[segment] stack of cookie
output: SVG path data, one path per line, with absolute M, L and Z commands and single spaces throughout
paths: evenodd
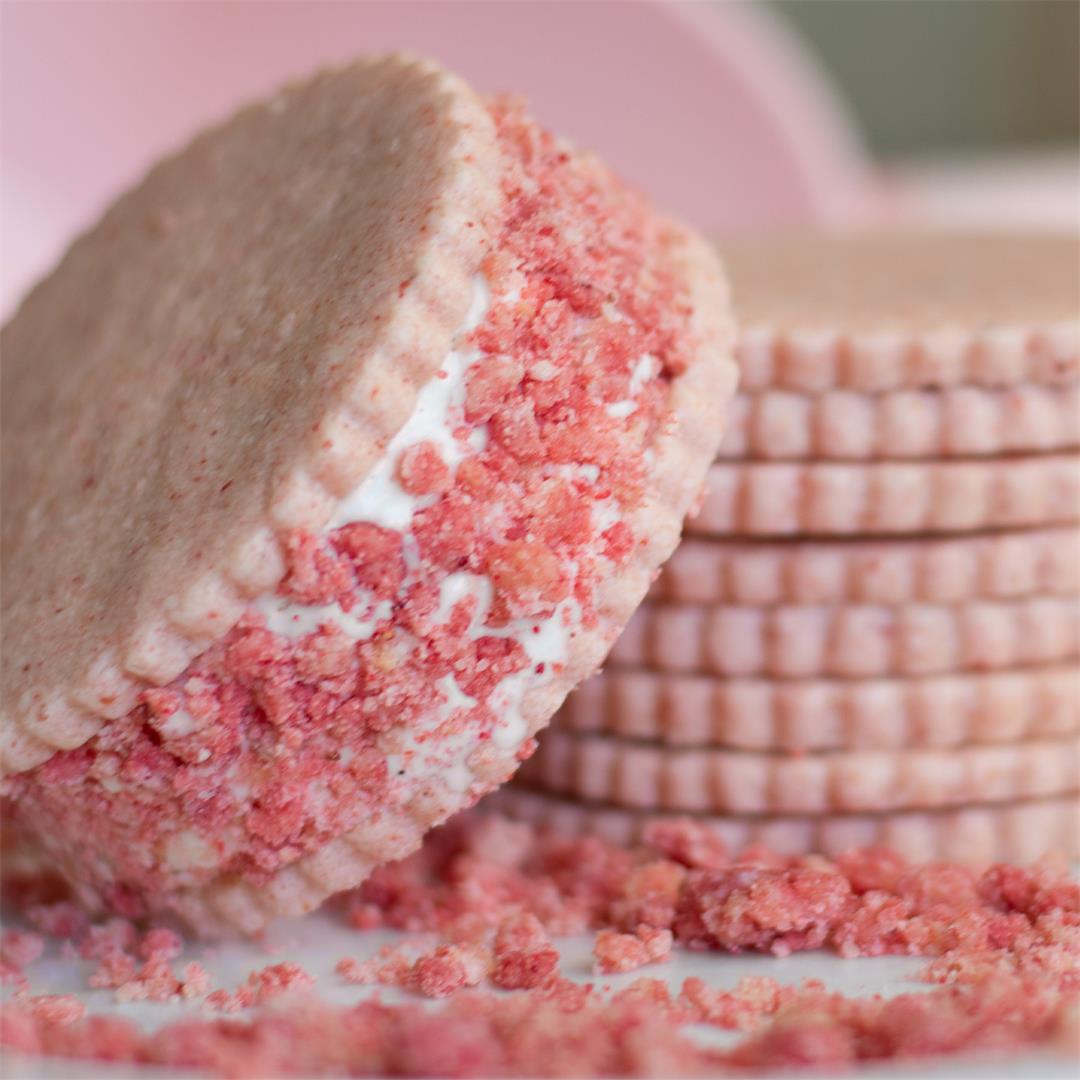
M 699 514 L 687 524 L 686 538 L 614 650 L 604 672 L 574 694 L 501 804 L 516 816 L 627 836 L 660 814 L 698 814 L 738 847 L 759 840 L 786 851 L 825 850 L 884 842 L 916 858 L 1031 858 L 1053 848 L 1075 853 L 1080 825 L 1080 673 L 1077 668 L 1080 577 L 1080 249 L 1072 238 L 1047 236 L 906 236 L 792 238 L 726 249 L 740 323 L 741 389 Z

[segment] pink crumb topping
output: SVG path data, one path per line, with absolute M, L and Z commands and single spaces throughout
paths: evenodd
M 335 970 L 347 983 L 365 985 L 376 983 L 409 989 L 428 997 L 446 997 L 464 988 L 479 985 L 489 972 L 492 964 L 490 950 L 480 945 L 458 944 L 442 944 L 433 949 L 421 948 L 413 944 L 405 943 L 396 947 L 382 950 L 379 955 L 363 962 L 347 957 L 337 963 Z
M 527 989 L 544 985 L 556 975 L 560 956 L 536 916 L 527 912 L 504 920 L 497 928 L 494 945 L 494 969 L 491 980 L 502 989 Z
M 685 881 L 673 925 L 676 935 L 691 948 L 717 947 L 734 952 L 745 950 L 770 951 L 781 957 L 793 951 L 818 948 L 825 944 L 833 928 L 840 926 L 853 907 L 850 883 L 839 873 L 798 867 L 780 870 L 749 865 L 720 870 L 692 872 Z
M 44 941 L 42 937 L 31 932 L 16 930 L 6 930 L 0 937 L 0 961 L 21 968 L 31 963 L 40 956 L 44 948 Z
M 692 869 L 717 870 L 726 867 L 730 861 L 727 847 L 715 831 L 689 819 L 653 822 L 646 827 L 644 835 L 645 844 L 670 860 Z
M 464 988 L 478 986 L 487 975 L 491 962 L 485 950 L 478 946 L 458 945 L 441 945 L 441 946 L 419 958 L 411 969 L 407 985 L 428 997 L 446 997 Z
M 686 1016 L 693 1022 L 708 1024 L 726 1029 L 746 1030 L 758 1027 L 763 1017 L 774 1015 L 783 1006 L 798 998 L 800 991 L 795 988 L 782 986 L 775 979 L 765 976 L 743 976 L 733 991 L 711 988 L 700 978 L 684 979 L 678 1001 Z M 806 983 L 803 990 L 810 991 L 822 989 L 820 983 Z
M 781 1007 L 769 1027 L 732 1050 L 729 1061 L 737 1067 L 764 1069 L 840 1066 L 862 1060 L 905 1059 L 952 1053 L 1006 1052 L 1036 1041 L 1056 1037 L 1063 1015 L 1061 998 L 1037 983 L 1009 980 L 974 994 L 967 988 L 953 988 L 927 993 L 905 994 L 890 998 L 853 999 L 819 990 L 802 993 Z
M 39 957 L 44 950 L 44 940 L 38 935 L 30 932 L 17 930 L 6 930 L 0 937 L 0 985 L 25 985 L 26 980 L 23 969 Z
M 35 995 L 16 998 L 19 1007 L 27 1011 L 33 1019 L 47 1025 L 55 1025 L 61 1027 L 73 1024 L 84 1016 L 86 1012 L 84 1004 L 73 995 Z
M 405 861 L 379 868 L 363 886 L 338 900 L 353 924 L 439 932 L 453 939 L 480 940 L 508 918 L 527 912 L 551 933 L 575 933 L 591 928 L 637 933 L 641 926 L 670 931 L 683 947 L 780 953 L 824 947 L 849 957 L 891 954 L 934 957 L 963 953 L 970 966 L 987 952 L 1014 967 L 1052 969 L 1049 955 L 1071 956 L 1080 919 L 1080 888 L 1056 862 L 1044 861 L 1031 867 L 991 866 L 981 873 L 970 866 L 940 863 L 914 865 L 883 849 L 856 850 L 837 858 L 781 856 L 759 848 L 732 855 L 714 835 L 692 821 L 669 822 L 638 848 L 627 849 L 590 837 L 567 838 L 490 816 L 464 816 L 430 837 L 423 850 Z
M 600 930 L 597 935 L 593 951 L 597 971 L 601 973 L 624 973 L 652 963 L 660 962 L 669 958 L 672 948 L 673 936 L 670 930 L 651 927 L 642 924 L 633 935 L 609 929 Z
M 205 999 L 207 1005 L 224 1012 L 234 1012 L 264 1004 L 290 991 L 307 991 L 315 985 L 315 979 L 301 967 L 293 963 L 284 962 L 264 967 L 252 972 L 244 984 L 232 993 L 222 990 L 211 993 Z

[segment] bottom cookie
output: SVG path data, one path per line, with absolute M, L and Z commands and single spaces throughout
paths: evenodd
M 805 816 L 718 816 L 643 812 L 603 806 L 586 806 L 512 785 L 494 793 L 479 804 L 482 811 L 499 813 L 568 835 L 595 834 L 620 844 L 636 843 L 645 827 L 652 822 L 687 818 L 710 826 L 734 852 L 757 843 L 784 854 L 820 853 L 832 856 L 857 847 L 885 846 L 916 862 L 937 859 L 974 863 L 1000 861 L 1027 862 L 1052 853 L 1075 859 L 1080 853 L 1080 795 L 993 805 L 975 805 L 941 811 Z

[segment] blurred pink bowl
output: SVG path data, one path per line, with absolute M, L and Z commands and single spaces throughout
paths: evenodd
M 622 174 L 652 194 L 657 201 L 710 231 L 774 224 L 858 219 L 869 204 L 866 166 L 843 109 L 808 56 L 764 9 L 742 4 L 590 3 L 390 3 L 174 4 L 85 2 L 11 5 L 5 9 L 2 49 L 4 282 L 0 303 L 7 312 L 27 285 L 56 259 L 70 238 L 156 157 L 182 143 L 194 130 L 282 81 L 361 53 L 405 49 L 434 56 L 486 91 L 514 90 L 529 97 L 538 116 L 552 128 L 603 154 Z

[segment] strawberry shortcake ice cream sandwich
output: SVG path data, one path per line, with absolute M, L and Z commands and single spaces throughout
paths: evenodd
M 123 196 L 27 297 L 3 333 L 3 743 L 5 811 L 72 883 L 84 902 L 131 914 L 171 910 L 202 931 L 255 930 L 273 914 L 302 912 L 418 846 L 424 832 L 509 778 L 567 692 L 597 667 L 673 547 L 721 439 L 720 415 L 735 382 L 725 281 L 710 248 L 617 181 L 606 168 L 540 129 L 514 100 L 486 100 L 430 63 L 394 57 L 357 63 L 287 88 L 199 137 Z

